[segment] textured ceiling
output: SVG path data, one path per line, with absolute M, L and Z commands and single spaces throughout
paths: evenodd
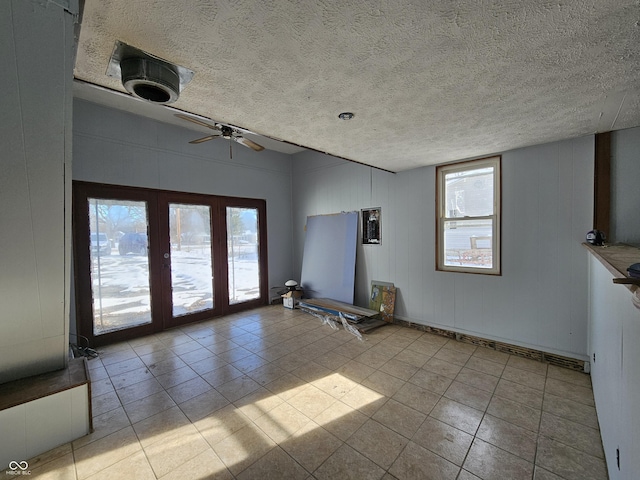
M 602 0 L 500 0 L 318 0 L 314 1 L 216 0 L 85 0 L 75 72 L 76 79 L 124 92 L 121 82 L 105 74 L 117 39 L 161 58 L 192 70 L 196 73 L 172 107 L 250 130 L 256 133 L 391 171 L 486 155 L 528 145 L 640 125 L 640 1 Z M 337 115 L 345 110 L 356 113 L 351 121 L 340 121 Z

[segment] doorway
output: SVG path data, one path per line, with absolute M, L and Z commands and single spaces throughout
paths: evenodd
M 266 304 L 268 300 L 268 278 L 266 256 L 266 205 L 264 200 L 248 199 L 105 185 L 74 181 L 74 236 L 77 324 L 79 334 L 88 338 L 91 345 L 99 346 Z

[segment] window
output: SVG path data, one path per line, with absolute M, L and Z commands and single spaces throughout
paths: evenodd
M 500 275 L 500 172 L 501 156 L 436 167 L 437 213 L 437 231 L 436 270 Z

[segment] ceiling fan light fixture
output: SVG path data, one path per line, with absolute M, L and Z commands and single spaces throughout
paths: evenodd
M 344 120 L 350 120 L 355 117 L 354 113 L 350 112 L 343 112 L 338 115 L 338 116 L 339 119 Z

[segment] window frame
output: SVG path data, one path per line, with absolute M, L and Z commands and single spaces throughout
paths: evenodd
M 502 182 L 501 175 L 501 155 L 436 166 L 436 271 L 442 271 L 501 276 L 501 187 Z M 484 216 L 473 216 L 453 217 L 447 216 L 446 201 L 446 188 L 445 181 L 446 175 L 451 173 L 475 170 L 489 167 L 493 168 L 493 214 Z M 491 246 L 493 267 L 489 268 L 469 265 L 445 265 L 445 247 L 444 235 L 446 222 L 455 221 L 476 220 L 490 219 L 492 223 L 492 233 Z

